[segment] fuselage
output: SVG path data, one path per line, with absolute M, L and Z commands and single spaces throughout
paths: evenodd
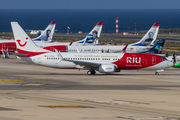
M 82 52 L 94 52 L 92 53 L 99 52 L 121 52 L 122 50 L 125 46 L 123 45 L 98 45 L 92 46 L 90 45 L 84 46 L 68 45 L 66 49 L 63 50 L 66 52 L 77 52 L 77 49 L 81 51 Z M 135 46 L 129 45 L 126 50 L 127 53 L 136 53 L 145 52 L 149 50 L 149 49 L 153 47 L 154 46 Z M 42 44 L 37 44 L 39 47 L 44 48 L 53 48 L 58 50 L 59 51 L 63 52 L 61 43 L 40 43 Z
M 26 61 L 45 66 L 63 69 L 87 69 L 74 63 L 73 61 L 80 61 L 90 63 L 96 63 L 100 65 L 115 65 L 116 67 L 116 69 L 123 70 L 132 70 L 145 69 L 152 70 L 165 69 L 171 66 L 173 66 L 173 63 L 164 58 L 164 57 L 156 55 L 145 54 L 133 53 L 61 53 L 61 54 L 65 60 L 61 60 L 58 64 L 57 62 L 61 59 L 56 55 L 58 54 L 51 52 L 53 53 L 46 53 L 39 55 L 28 57 L 21 57 L 21 59 Z M 95 69 L 98 70 L 98 69 L 99 68 Z
M 125 46 L 123 45 L 104 45 L 88 46 L 76 46 L 72 45 L 70 46 L 62 45 L 59 43 L 53 43 L 39 42 L 35 42 L 36 45 L 40 47 L 54 52 L 54 49 L 56 49 L 61 52 L 77 52 L 77 48 L 78 49 L 82 52 L 121 52 L 122 50 Z M 16 48 L 16 44 L 14 40 L 1 40 L 0 43 L 0 49 L 3 50 L 7 50 L 9 52 L 13 52 L 17 50 Z M 133 46 L 129 45 L 126 50 L 127 53 L 136 53 L 145 52 L 149 50 L 149 49 L 153 47 L 151 46 Z M 2 55 L 2 52 L 1 53 Z
M 4 51 L 12 52 L 17 51 L 15 40 L 0 40 L 0 54 L 3 54 L 3 50 Z
M 15 40 L 0 40 L 0 54 L 3 54 L 3 51 L 12 52 L 13 52 L 17 51 L 16 44 Z M 67 46 L 65 45 L 58 45 L 57 49 L 59 50 L 57 51 L 63 52 L 67 52 Z M 48 45 L 48 44 L 52 45 L 52 44 L 44 42 L 44 41 L 39 42 L 39 41 L 36 42 L 35 40 L 34 42 L 37 46 L 42 47 L 41 44 L 47 44 Z M 57 48 L 52 46 L 47 46 L 48 47 L 44 47 L 44 49 L 49 50 L 54 52 L 54 48 L 55 49 Z M 56 43 L 53 43 L 53 45 L 56 45 Z

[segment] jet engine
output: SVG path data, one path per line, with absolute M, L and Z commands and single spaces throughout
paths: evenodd
M 112 65 L 100 65 L 99 68 L 99 72 L 102 73 L 107 73 L 120 72 L 120 70 L 115 69 L 117 68 L 116 65 L 110 64 Z

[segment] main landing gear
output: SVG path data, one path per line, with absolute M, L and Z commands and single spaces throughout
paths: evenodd
M 93 70 L 89 70 L 91 71 L 87 71 L 87 75 L 95 75 L 97 73 Z

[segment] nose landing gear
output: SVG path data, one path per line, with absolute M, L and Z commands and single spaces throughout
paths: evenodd
M 155 75 L 159 75 L 159 72 L 155 72 Z
M 156 70 L 155 75 L 159 75 L 159 72 L 161 72 L 165 70 L 163 69 L 159 70 Z

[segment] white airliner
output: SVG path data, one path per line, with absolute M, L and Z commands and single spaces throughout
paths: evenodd
M 156 74 L 158 74 L 158 71 L 162 71 L 167 68 L 173 66 L 174 64 L 173 62 L 169 61 L 164 57 L 157 55 L 150 54 L 134 53 L 69 53 L 67 52 L 61 53 L 56 50 L 56 52 L 52 52 L 48 50 L 43 49 L 39 47 L 37 47 L 27 34 L 24 31 L 17 22 L 11 22 L 11 24 L 16 43 L 19 58 L 26 61 L 45 66 L 63 69 L 79 69 L 88 70 L 87 75 L 93 74 L 97 73 L 94 71 L 98 71 L 101 73 L 108 73 L 119 72 L 122 70 L 139 70 L 137 69 L 156 70 Z
M 157 36 L 159 29 L 160 23 L 155 23 L 150 29 L 139 42 L 132 44 L 130 44 L 127 48 L 126 52 L 131 53 L 136 53 L 145 52 L 152 48 L 157 37 Z M 112 52 L 118 52 L 122 51 L 122 49 L 126 46 L 122 45 L 103 45 L 87 46 L 83 46 L 69 45 L 65 51 L 72 52 L 77 52 L 77 47 L 79 51 L 88 52 L 98 52 L 102 51 L 107 52 L 105 51 Z M 62 46 L 58 44 L 52 43 L 54 44 L 50 43 L 42 43 L 44 44 L 40 47 L 47 49 L 53 48 L 58 50 L 59 51 L 61 50 L 62 52 Z M 92 34 L 92 31 L 91 32 Z

